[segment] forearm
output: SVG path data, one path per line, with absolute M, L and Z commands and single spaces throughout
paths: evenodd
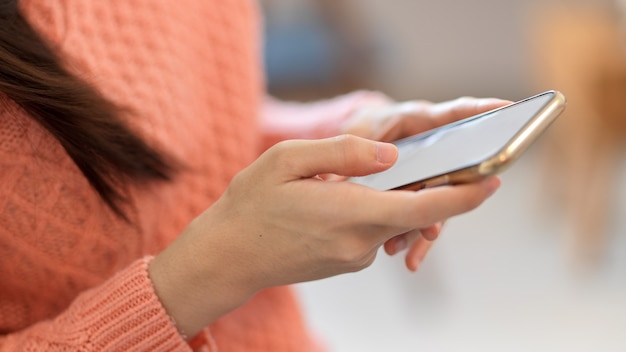
M 150 264 L 149 273 L 158 296 L 168 313 L 172 318 L 181 334 L 188 339 L 193 337 L 204 328 L 225 314 L 247 302 L 255 291 L 246 285 L 246 280 L 238 279 L 238 274 L 243 270 L 242 263 L 228 261 L 235 257 L 236 250 L 229 250 L 229 246 L 219 244 L 216 240 L 223 237 L 217 235 L 216 232 L 225 232 L 217 229 L 219 222 L 210 220 L 216 226 L 209 231 L 203 226 L 196 226 L 196 222 L 192 222 L 176 241 L 157 256 Z M 204 232 L 212 232 L 212 236 Z

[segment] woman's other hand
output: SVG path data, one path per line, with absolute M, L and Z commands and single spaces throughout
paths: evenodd
M 484 112 L 510 104 L 510 101 L 493 98 L 483 98 L 463 97 L 440 103 L 434 103 L 422 100 L 410 101 L 396 103 L 382 93 L 370 92 L 362 99 L 363 104 L 353 112 L 342 125 L 340 133 L 351 134 L 369 139 L 390 142 L 419 133 Z

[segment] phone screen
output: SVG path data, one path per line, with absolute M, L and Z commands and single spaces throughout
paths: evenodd
M 542 108 L 552 100 L 555 92 L 548 92 L 520 101 L 496 110 L 471 117 L 410 137 L 395 142 L 399 153 L 397 162 L 389 169 L 383 172 L 362 177 L 354 177 L 349 179 L 353 183 L 363 184 L 378 190 L 388 190 L 407 185 L 422 180 L 449 173 L 453 171 L 476 165 L 500 152 L 524 126 L 531 121 Z

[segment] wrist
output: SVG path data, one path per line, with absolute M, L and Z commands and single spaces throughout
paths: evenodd
M 228 271 L 230 265 L 216 255 L 199 250 L 200 244 L 190 246 L 185 243 L 189 240 L 184 233 L 181 237 L 160 254 L 153 258 L 148 267 L 148 271 L 157 295 L 165 309 L 172 319 L 181 334 L 188 339 L 193 337 L 211 323 L 232 310 L 244 304 L 255 292 L 244 284 Z

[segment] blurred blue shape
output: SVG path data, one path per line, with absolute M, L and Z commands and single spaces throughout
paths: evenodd
M 265 30 L 264 55 L 266 73 L 269 88 L 283 88 L 309 86 L 318 86 L 327 84 L 337 77 L 339 70 L 339 52 L 340 46 L 334 32 L 313 16 L 307 20 L 287 23 L 266 23 Z

